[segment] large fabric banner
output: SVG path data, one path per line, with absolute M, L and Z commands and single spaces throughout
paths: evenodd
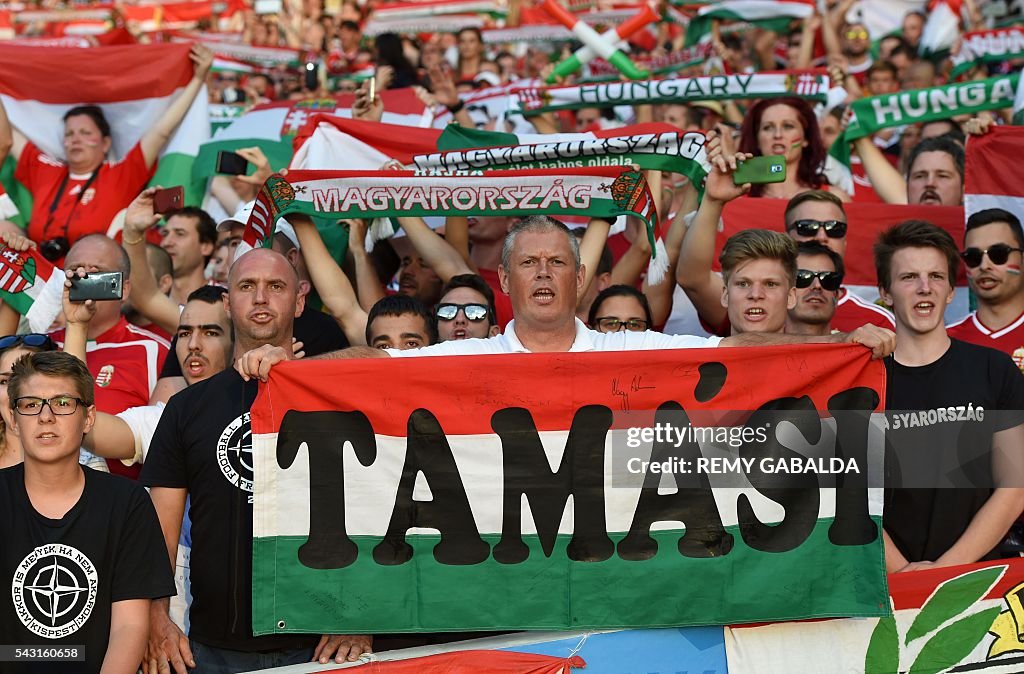
M 993 127 L 988 134 L 969 137 L 966 147 L 964 204 L 965 218 L 987 208 L 1002 208 L 1024 220 L 1024 196 L 1020 183 L 1020 161 L 1024 154 L 1024 127 L 1018 126 Z
M 885 397 L 884 368 L 860 346 L 806 345 L 795 347 L 288 362 L 276 367 L 252 407 L 254 486 L 253 633 L 367 633 L 477 629 L 563 629 L 721 624 L 843 616 L 880 616 L 889 614 L 880 529 L 882 493 L 866 480 L 881 471 L 880 406 Z

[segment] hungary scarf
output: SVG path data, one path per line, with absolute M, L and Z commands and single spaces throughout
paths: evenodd
M 687 27 L 685 43 L 687 47 L 695 44 L 711 32 L 712 20 L 729 21 L 742 21 L 752 23 L 760 27 L 783 34 L 788 33 L 789 25 L 794 19 L 803 19 L 811 16 L 814 11 L 814 3 L 801 0 L 724 0 L 702 6 Z
M 955 77 L 979 64 L 1006 61 L 1024 58 L 1024 30 L 1017 26 L 988 30 L 973 31 L 963 35 L 959 52 L 951 57 L 954 67 L 951 75 Z
M 62 309 L 61 305 L 65 274 L 56 268 L 35 250 L 19 252 L 9 248 L 0 241 L 0 298 L 28 320 L 31 330 L 35 332 L 47 332 Z
M 940 86 L 860 99 L 852 104 L 852 118 L 845 132 L 836 141 L 829 152 L 843 163 L 849 165 L 849 142 L 873 134 L 881 129 L 977 113 L 983 111 L 1012 107 L 1016 89 L 1020 76 L 1019 72 L 988 79 Z
M 555 216 L 578 215 L 614 220 L 620 215 L 630 214 L 644 219 L 653 250 L 658 247 L 656 206 L 642 173 L 618 167 L 595 167 L 584 169 L 490 171 L 478 175 L 450 172 L 440 175 L 425 176 L 412 171 L 290 171 L 287 176 L 272 175 L 260 190 L 244 236 L 245 242 L 253 246 L 266 243 L 278 218 L 289 213 L 301 213 L 311 217 L 342 218 L 395 218 L 405 216 L 440 216 L 489 215 L 512 216 L 545 215 Z M 667 267 L 664 255 L 654 254 L 658 262 L 649 273 L 663 275 Z
M 723 100 L 795 96 L 815 101 L 825 101 L 829 87 L 829 78 L 823 69 L 770 72 L 684 78 L 546 87 L 519 91 L 512 103 L 511 111 L 521 114 L 534 114 L 548 111 L 619 105 L 636 105 L 691 102 L 701 100 Z
M 404 127 L 321 115 L 314 118 L 296 138 L 297 149 L 291 167 L 305 169 L 376 169 L 392 158 L 408 168 L 424 171 L 465 171 L 490 169 L 579 168 L 636 164 L 643 169 L 668 171 L 686 175 L 695 185 L 700 185 L 709 168 L 704 150 L 705 136 L 698 132 L 681 132 L 671 125 L 652 123 L 586 133 L 526 135 L 495 132 L 450 125 L 443 130 Z

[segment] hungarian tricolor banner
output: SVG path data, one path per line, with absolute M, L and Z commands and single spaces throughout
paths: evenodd
M 996 674 L 1015 674 L 1024 670 L 1024 560 L 1019 558 L 894 574 L 888 580 L 895 615 L 883 618 L 834 620 L 726 628 L 725 641 L 729 674 L 790 674 L 797 672 L 823 671 L 823 658 L 827 658 L 827 671 L 862 672 L 869 674 L 896 674 L 900 672 L 978 672 Z
M 1013 60 L 1024 58 L 1024 30 L 1019 26 L 973 31 L 964 34 L 960 39 L 960 50 L 951 57 L 954 67 L 951 74 L 955 77 L 981 63 L 989 63 Z
M 724 624 L 823 617 L 889 615 L 881 539 L 882 490 L 867 479 L 881 472 L 881 406 L 885 396 L 885 368 L 857 345 L 803 345 L 794 347 L 574 353 L 290 362 L 275 367 L 252 407 L 254 480 L 253 633 L 368 633 L 453 630 L 563 629 Z
M 692 102 L 702 100 L 723 100 L 793 96 L 813 101 L 825 101 L 829 87 L 829 78 L 823 69 L 812 70 L 769 72 L 684 78 L 546 87 L 519 91 L 512 102 L 511 113 L 532 114 L 550 111 L 619 105 L 638 105 Z
M 849 165 L 850 150 L 849 145 L 853 140 L 874 134 L 881 129 L 975 114 L 982 111 L 1009 108 L 1013 105 L 1020 72 L 981 80 L 946 85 L 864 98 L 851 103 L 852 116 L 844 133 L 839 136 L 829 152 L 843 163 Z
M 136 45 L 81 48 L 46 48 L 0 45 L 0 94 L 12 125 L 52 158 L 63 159 L 63 114 L 73 106 L 89 103 L 101 106 L 111 126 L 113 139 L 110 161 L 121 160 L 181 93 L 194 74 L 188 45 Z M 181 124 L 162 153 L 152 184 L 187 186 L 186 203 L 199 204 L 204 186 L 191 183 L 192 164 L 200 143 L 209 137 L 206 90 L 199 93 Z M 11 194 L 25 218 L 31 213 L 30 198 L 5 170 L 0 179 Z M 74 64 L 75 77 L 54 77 L 54 73 L 66 72 L 69 64 Z
M 1024 154 L 1024 126 L 995 126 L 987 134 L 969 137 L 966 146 L 964 201 L 965 218 L 987 208 L 1001 208 L 1024 220 L 1024 193 L 1021 189 L 1020 172 L 1020 162 Z
M 701 64 L 713 55 L 713 49 L 709 43 L 703 43 L 661 55 L 657 56 L 644 56 L 632 58 L 633 63 L 641 70 L 656 75 L 663 76 L 693 66 Z M 621 72 L 605 59 L 597 58 L 586 64 L 584 81 L 605 81 L 620 80 Z
M 815 3 L 803 0 L 721 0 L 706 4 L 698 9 L 696 16 L 690 21 L 686 31 L 685 46 L 692 46 L 710 34 L 713 21 L 741 21 L 757 25 L 784 35 L 789 33 L 789 24 L 795 19 L 804 19 L 814 14 Z
M 296 101 L 280 101 L 257 105 L 214 134 L 213 138 L 199 147 L 194 173 L 198 177 L 214 176 L 217 153 L 224 151 L 231 152 L 248 147 L 259 147 L 268 159 L 273 170 L 279 170 L 288 166 L 293 156 L 293 139 L 314 115 L 350 117 L 355 95 L 345 94 L 333 98 Z M 383 91 L 378 94 L 385 106 L 383 122 L 399 126 L 427 126 L 431 120 L 431 114 L 410 88 Z M 410 130 L 403 128 L 403 134 Z
M 597 166 L 628 166 L 634 163 L 644 169 L 675 172 L 688 176 L 694 184 L 700 185 L 709 168 L 704 150 L 705 136 L 698 132 L 683 132 L 667 124 L 651 123 L 583 133 L 551 134 L 511 134 L 450 125 L 443 130 L 403 128 L 392 125 L 317 115 L 296 137 L 297 150 L 292 163 L 292 168 L 315 168 L 377 169 L 389 160 L 397 161 L 407 168 L 425 172 L 547 168 L 585 168 Z
M 31 330 L 38 333 L 49 331 L 55 319 L 62 309 L 61 301 L 65 278 L 63 271 L 55 267 L 35 250 L 21 252 L 11 249 L 0 241 L 0 298 L 28 320 Z

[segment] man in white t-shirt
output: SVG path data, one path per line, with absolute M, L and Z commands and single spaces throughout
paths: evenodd
M 778 334 L 742 334 L 726 338 L 667 335 L 651 331 L 603 333 L 588 329 L 575 315 L 577 300 L 583 285 L 585 271 L 580 262 L 577 240 L 563 223 L 545 216 L 532 216 L 520 220 L 507 234 L 498 271 L 503 292 L 510 296 L 514 318 L 502 334 L 491 338 L 451 341 L 417 349 L 402 351 L 355 347 L 322 355 L 327 358 L 427 356 L 543 352 L 644 350 L 725 346 L 759 346 L 812 342 L 857 342 L 871 349 L 877 358 L 885 357 L 895 349 L 895 337 L 891 331 L 868 325 L 850 333 L 819 337 Z M 272 365 L 292 357 L 282 349 L 265 346 L 245 353 L 236 362 L 236 369 L 247 379 L 254 377 L 265 379 Z

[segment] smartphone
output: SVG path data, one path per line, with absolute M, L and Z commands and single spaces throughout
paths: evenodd
M 256 0 L 253 4 L 253 9 L 257 15 L 278 14 L 282 12 L 283 6 L 282 0 Z
M 163 214 L 178 210 L 183 208 L 183 186 L 176 186 L 159 190 L 154 193 L 153 198 L 154 212 L 158 214 Z
M 304 73 L 304 88 L 308 91 L 315 91 L 319 89 L 319 80 L 318 65 L 316 62 L 310 61 L 305 64 Z
M 786 161 L 783 155 L 771 155 L 769 156 L 756 156 L 741 163 L 733 175 L 734 184 L 741 185 L 749 183 L 754 184 L 763 184 L 784 182 L 786 178 Z
M 376 93 L 376 71 L 375 69 L 369 80 L 369 89 L 368 100 L 371 106 L 374 101 Z
M 219 174 L 236 175 L 245 175 L 248 170 L 248 161 L 243 157 L 237 153 L 225 151 L 220 151 L 217 156 L 215 172 Z
M 123 293 L 123 279 L 122 272 L 101 272 L 89 273 L 85 278 L 73 277 L 71 286 L 69 290 L 69 299 L 73 302 L 83 302 L 87 300 L 101 301 L 118 300 L 122 299 Z

